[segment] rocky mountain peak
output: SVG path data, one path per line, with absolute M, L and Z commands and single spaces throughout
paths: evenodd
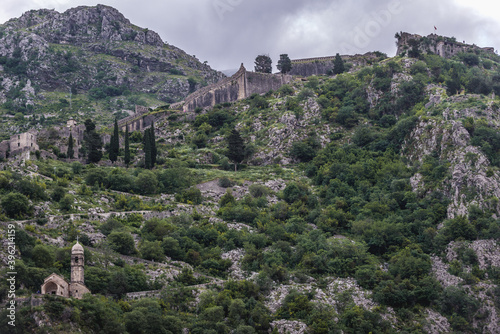
M 101 102 L 110 97 L 116 105 L 105 107 L 110 110 L 122 109 L 125 105 L 132 109 L 136 100 L 140 96 L 155 100 L 153 104 L 158 105 L 180 101 L 190 93 L 199 88 L 219 81 L 224 75 L 175 46 L 164 43 L 160 36 L 154 31 L 134 25 L 121 13 L 113 7 L 102 5 L 76 7 L 61 13 L 50 9 L 31 10 L 16 18 L 12 19 L 0 26 L 0 71 L 3 71 L 4 79 L 0 84 L 0 103 L 6 103 L 9 96 L 17 96 L 7 105 L 9 113 L 26 112 L 26 105 L 31 105 L 30 111 L 38 111 L 41 103 L 47 103 L 46 97 L 56 91 L 67 91 L 71 86 L 72 93 Z M 27 94 L 24 89 L 29 81 L 38 87 L 33 93 Z
M 21 17 L 9 20 L 5 25 L 16 29 L 26 29 L 42 37 L 50 43 L 63 44 L 72 44 L 79 45 L 87 43 L 92 43 L 104 41 L 133 41 L 160 47 L 164 45 L 163 41 L 156 32 L 140 28 L 131 24 L 129 20 L 115 8 L 104 5 L 99 5 L 95 6 L 81 6 L 69 9 L 63 13 L 48 9 L 32 10 L 24 13 Z

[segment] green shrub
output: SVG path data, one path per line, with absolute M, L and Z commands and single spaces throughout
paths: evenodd
M 255 198 L 257 198 L 269 195 L 270 191 L 271 190 L 267 187 L 261 184 L 251 184 L 249 188 L 249 193 Z
M 280 97 L 291 96 L 294 94 L 294 90 L 290 85 L 286 84 L 279 88 L 277 92 L 279 93 Z
M 36 181 L 30 181 L 27 179 L 21 179 L 15 184 L 14 188 L 19 192 L 24 195 L 33 200 L 47 200 L 48 197 L 45 191 L 44 184 L 41 184 Z
M 355 126 L 358 120 L 357 121 L 357 116 L 352 106 L 344 106 L 339 110 L 335 120 L 342 125 L 343 125 L 348 128 Z
M 126 255 L 130 255 L 136 253 L 135 245 L 134 240 L 131 234 L 127 232 L 123 232 L 113 231 L 108 236 L 108 241 L 111 248 L 115 251 L 121 254 Z
M 107 186 L 107 170 L 102 168 L 93 168 L 88 171 L 85 177 L 85 181 L 87 185 L 92 186 L 96 185 L 101 186 L 99 185 Z
M 226 188 L 231 187 L 233 186 L 233 182 L 228 178 L 227 177 L 223 177 L 218 180 L 218 185 L 221 187 Z
M 251 108 L 260 109 L 267 109 L 269 106 L 269 104 L 265 98 L 257 94 L 255 94 L 250 97 L 250 106 Z
M 171 168 L 162 170 L 158 174 L 158 179 L 160 186 L 160 191 L 171 194 L 178 192 L 190 186 L 192 183 L 193 178 L 192 174 L 188 169 L 179 167 L 181 168 Z
M 135 181 L 135 190 L 140 194 L 145 195 L 156 194 L 158 190 L 159 183 L 156 175 L 153 171 L 147 170 L 143 170 L 137 177 Z
M 144 259 L 151 260 L 159 262 L 163 261 L 165 257 L 163 247 L 162 249 L 161 241 L 148 241 L 146 240 L 141 244 L 139 249 L 141 254 Z
M 228 205 L 235 205 L 236 203 L 236 201 L 230 190 L 228 190 L 220 199 L 218 204 L 220 205 L 218 206 L 222 208 Z
M 101 225 L 100 230 L 103 234 L 107 236 L 112 232 L 115 230 L 120 230 L 124 228 L 124 226 L 122 222 L 113 217 L 109 217 L 105 223 Z
M 201 204 L 203 200 L 203 198 L 201 192 L 198 188 L 194 187 L 191 188 L 187 189 L 186 189 L 182 191 L 182 192 L 175 195 L 175 197 L 176 201 L 186 203 L 197 204 Z
M 293 182 L 289 184 L 288 184 L 284 190 L 283 191 L 283 197 L 286 202 L 290 204 L 300 200 L 305 200 L 305 198 L 309 193 L 309 192 L 306 186 Z
M 63 187 L 59 186 L 56 186 L 53 191 L 51 197 L 54 201 L 58 202 L 63 198 L 66 193 L 66 191 Z
M 22 217 L 29 212 L 29 202 L 28 198 L 24 195 L 16 192 L 11 192 L 3 197 L 2 202 L 2 207 L 5 212 L 9 217 L 14 218 Z
M 71 211 L 72 208 L 74 203 L 74 199 L 72 195 L 67 194 L 60 200 L 59 205 L 59 206 L 61 210 L 66 212 Z

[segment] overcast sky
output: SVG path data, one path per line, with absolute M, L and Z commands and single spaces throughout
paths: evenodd
M 500 48 L 500 2 L 489 0 L 344 0 L 105 0 L 98 1 L 57 0 L 2 0 L 0 23 L 31 9 L 48 8 L 62 12 L 69 8 L 84 5 L 106 4 L 118 9 L 134 24 L 158 32 L 163 40 L 180 48 L 202 61 L 207 61 L 213 68 L 221 70 L 238 68 L 243 61 L 247 69 L 253 70 L 255 57 L 260 54 L 270 54 L 275 66 L 281 53 L 288 53 L 291 59 L 334 55 L 364 53 L 370 51 L 382 51 L 393 57 L 396 51 L 394 33 L 403 31 L 425 35 L 433 33 L 436 25 L 438 34 L 456 38 L 467 43 Z

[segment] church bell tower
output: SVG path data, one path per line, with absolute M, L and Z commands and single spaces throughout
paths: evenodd
M 84 251 L 82 246 L 78 242 L 72 247 L 71 254 L 71 279 L 70 283 L 79 283 L 84 284 Z

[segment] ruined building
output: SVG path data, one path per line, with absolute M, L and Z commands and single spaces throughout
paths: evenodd
M 412 34 L 404 32 L 396 33 L 397 43 L 397 55 L 408 56 L 408 53 L 412 50 L 426 54 L 431 53 L 439 55 L 444 58 L 450 58 L 460 53 L 482 51 L 488 53 L 495 53 L 494 47 L 478 47 L 480 46 L 466 44 L 465 41 L 459 42 L 454 38 L 446 37 L 435 34 L 431 34 L 425 37 L 416 34 Z
M 7 158 L 7 156 L 14 155 L 25 152 L 33 152 L 39 149 L 39 147 L 37 144 L 37 136 L 36 131 L 28 131 L 28 132 L 11 136 L 9 140 L 2 141 L 0 144 L 0 158 Z

